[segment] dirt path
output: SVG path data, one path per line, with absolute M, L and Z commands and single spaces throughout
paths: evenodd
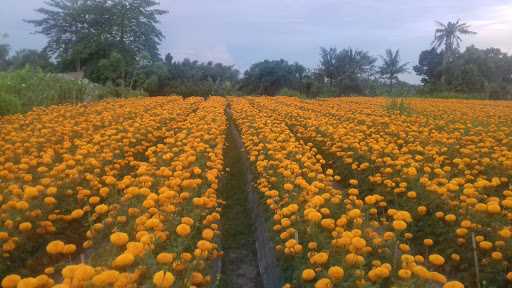
M 236 140 L 238 136 L 230 114 L 226 113 L 229 122 L 227 131 L 226 144 L 224 152 L 225 167 L 227 168 L 224 180 L 220 188 L 220 195 L 225 202 L 222 212 L 222 246 L 224 253 L 222 264 L 220 282 L 218 287 L 223 288 L 236 288 L 240 287 L 255 288 L 263 288 L 259 270 L 257 257 L 254 225 L 252 221 L 248 205 L 247 176 L 247 170 L 243 163 L 244 152 Z

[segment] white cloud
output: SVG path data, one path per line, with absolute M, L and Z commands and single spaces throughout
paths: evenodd
M 490 46 L 499 48 L 508 53 L 512 53 L 512 4 L 505 5 L 501 5 L 484 9 L 477 20 L 468 22 L 471 24 L 473 30 L 479 34 L 473 36 L 475 40 L 469 41 L 479 47 L 484 48 L 490 47 Z
M 215 46 L 184 46 L 171 49 L 171 53 L 175 59 L 183 60 L 184 58 L 188 58 L 191 60 L 197 60 L 201 62 L 209 62 L 207 61 L 220 62 L 229 65 L 234 65 L 235 62 L 232 56 L 229 52 L 226 46 L 220 45 Z

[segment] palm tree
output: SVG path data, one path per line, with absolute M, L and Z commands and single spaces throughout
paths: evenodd
M 438 27 L 435 31 L 434 39 L 432 43 L 433 47 L 437 49 L 444 44 L 444 62 L 448 61 L 451 56 L 455 50 L 459 48 L 462 41 L 461 35 L 472 35 L 477 33 L 469 30 L 470 26 L 466 23 L 458 21 L 454 22 L 449 22 L 446 24 L 436 21 Z
M 408 67 L 407 67 L 409 63 L 401 63 L 400 57 L 399 50 L 394 51 L 388 48 L 385 53 L 386 53 L 386 57 L 380 56 L 383 63 L 379 68 L 378 72 L 381 76 L 383 78 L 389 81 L 390 93 L 393 87 L 393 82 L 399 80 L 398 75 L 404 73 L 408 72 Z

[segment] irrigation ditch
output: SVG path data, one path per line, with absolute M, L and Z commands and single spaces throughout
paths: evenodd
M 224 156 L 224 161 L 226 169 L 224 180 L 220 189 L 220 195 L 225 202 L 222 212 L 221 222 L 222 232 L 222 247 L 224 254 L 222 261 L 221 276 L 217 287 L 222 288 L 249 287 L 260 288 L 272 288 L 282 287 L 283 282 L 281 273 L 273 245 L 267 227 L 267 222 L 268 217 L 255 185 L 255 173 L 251 167 L 238 129 L 233 119 L 229 103 L 224 110 L 228 123 Z

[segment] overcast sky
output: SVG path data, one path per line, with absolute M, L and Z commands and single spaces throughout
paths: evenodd
M 468 23 L 479 35 L 464 37 L 464 45 L 473 44 L 480 48 L 494 46 L 512 54 L 512 0 L 427 0 L 421 1 L 399 0 L 205 0 L 161 0 L 161 7 L 171 12 L 161 18 L 161 28 L 166 37 L 161 46 L 162 55 L 171 52 L 178 60 L 186 57 L 203 61 L 213 60 L 235 65 L 241 70 L 247 69 L 252 63 L 266 59 L 276 59 L 283 58 L 289 61 L 297 61 L 311 68 L 316 68 L 319 61 L 319 50 L 320 46 L 341 48 L 348 47 L 368 50 L 374 55 L 383 55 L 386 48 L 400 49 L 404 61 L 416 64 L 420 51 L 428 48 L 432 40 L 436 20 L 445 22 L 459 18 Z M 42 48 L 46 42 L 43 36 L 31 34 L 33 27 L 22 20 L 38 17 L 34 10 L 44 4 L 44 0 L 1 0 L 0 21 L 0 33 L 9 33 L 8 41 L 14 49 L 25 48 Z M 419 81 L 413 73 L 402 75 L 402 79 L 412 82 Z

